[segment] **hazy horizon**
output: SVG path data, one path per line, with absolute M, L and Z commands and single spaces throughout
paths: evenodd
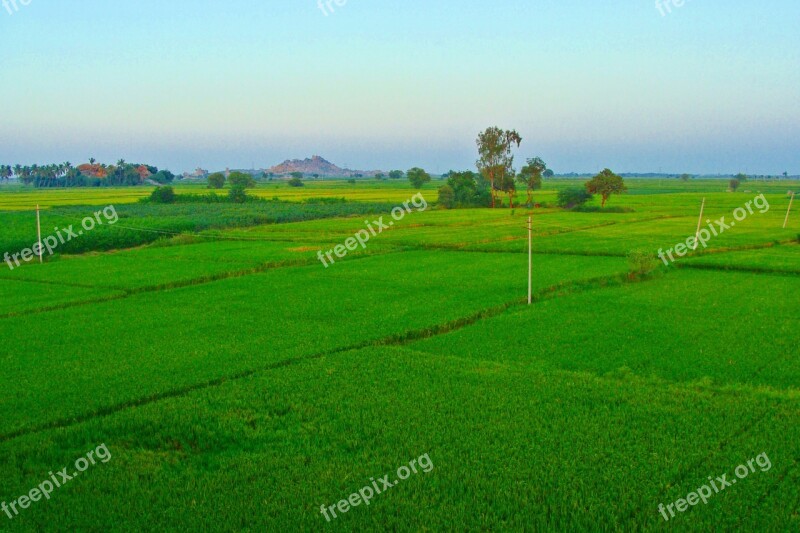
M 607 166 L 618 172 L 800 174 L 800 36 L 796 31 L 800 4 L 779 0 L 766 7 L 756 3 L 691 0 L 662 16 L 652 0 L 593 3 L 548 0 L 536 3 L 508 0 L 472 5 L 444 0 L 434 5 L 417 0 L 402 3 L 350 1 L 325 14 L 315 0 L 273 5 L 251 0 L 116 4 L 92 0 L 77 3 L 34 0 L 12 12 L 0 6 L 0 67 L 6 78 L 0 86 L 0 163 L 15 164 L 127 160 L 152 164 L 179 173 L 199 166 L 207 169 L 264 167 L 317 154 L 341 166 L 361 170 L 423 167 L 434 173 L 474 167 L 476 134 L 490 125 L 517 129 L 524 138 L 517 160 L 540 155 L 557 172 L 595 172 Z

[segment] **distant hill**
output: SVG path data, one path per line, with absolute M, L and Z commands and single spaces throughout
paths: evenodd
M 294 172 L 300 172 L 307 176 L 318 175 L 324 177 L 352 177 L 360 175 L 367 177 L 373 177 L 382 171 L 364 171 L 344 169 L 334 164 L 319 156 L 314 155 L 312 158 L 288 160 L 267 170 L 269 172 L 279 175 L 288 175 Z

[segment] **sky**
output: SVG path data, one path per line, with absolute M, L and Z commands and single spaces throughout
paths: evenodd
M 490 1 L 420 0 L 339 0 L 320 6 L 318 0 L 0 0 L 0 164 L 84 163 L 90 156 L 110 164 L 121 158 L 173 170 L 269 167 L 287 159 L 320 155 L 341 166 L 363 170 L 423 167 L 432 172 L 475 168 L 477 134 L 490 125 L 517 130 L 524 139 L 516 160 L 540 156 L 557 172 L 595 172 L 607 167 L 617 172 L 800 174 L 800 2 L 789 0 L 762 2 L 731 0 L 663 0 L 659 10 L 655 0 L 494 0 Z

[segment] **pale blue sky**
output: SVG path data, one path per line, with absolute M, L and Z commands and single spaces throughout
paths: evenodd
M 800 1 L 691 0 L 662 17 L 653 0 L 559 0 L 425 1 L 349 0 L 326 16 L 314 0 L 35 0 L 10 15 L 0 4 L 0 163 L 83 162 L 91 156 L 110 163 L 121 157 L 182 171 L 199 165 L 208 168 L 270 166 L 284 159 L 320 154 L 336 163 L 362 169 L 422 166 L 434 172 L 474 166 L 476 133 L 490 125 L 515 128 L 525 137 L 518 158 L 540 155 L 557 171 L 595 171 L 607 166 L 617 171 L 800 173 Z

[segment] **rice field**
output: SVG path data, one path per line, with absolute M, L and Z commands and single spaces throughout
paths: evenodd
M 0 503 L 13 501 L 102 443 L 112 455 L 9 519 L 0 513 L 1 531 L 359 531 L 518 530 L 595 531 L 722 530 L 793 531 L 800 529 L 800 247 L 800 213 L 782 229 L 792 183 L 747 183 L 746 192 L 724 193 L 718 181 L 631 180 L 629 194 L 610 201 L 628 212 L 571 212 L 552 207 L 556 191 L 571 181 L 554 179 L 540 194 L 543 209 L 437 209 L 435 183 L 422 192 L 431 204 L 425 212 L 414 212 L 326 268 L 316 253 L 333 249 L 414 193 L 405 183 L 309 183 L 302 191 L 262 183 L 256 193 L 289 201 L 232 209 L 230 205 L 148 206 L 136 203 L 144 189 L 0 192 L 0 249 L 10 252 L 31 244 L 29 203 L 45 205 L 48 227 L 73 223 L 94 207 L 118 203 L 119 228 L 108 227 L 40 263 L 0 269 L 0 334 L 3 340 L 0 409 Z M 770 204 L 673 264 L 664 265 L 655 255 L 694 235 L 703 198 L 710 221 L 726 216 L 761 192 Z M 665 521 L 660 510 L 726 473 L 738 482 Z M 393 486 L 361 505 L 338 503 L 387 474 Z M 647 275 L 634 275 L 627 254 L 637 250 L 651 254 L 657 267 Z M 527 218 L 533 219 L 532 305 L 527 306 Z M 433 469 L 397 479 L 398 467 L 427 454 Z M 734 469 L 763 453 L 770 463 L 738 478 Z M 350 199 L 346 204 L 304 204 L 299 201 L 313 195 Z

